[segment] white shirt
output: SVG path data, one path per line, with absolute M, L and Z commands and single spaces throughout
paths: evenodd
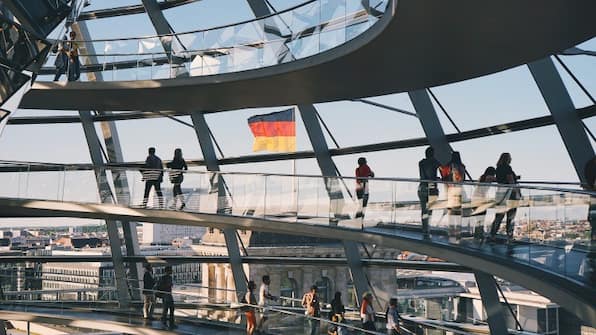
M 269 289 L 269 285 L 262 283 L 259 290 L 259 303 L 258 301 L 259 306 L 265 306 L 267 305 L 266 302 L 269 296 L 270 296 Z
M 388 330 L 391 329 L 399 329 L 399 315 L 397 309 L 397 308 L 390 307 L 388 312 L 387 315 L 387 320 L 386 327 Z

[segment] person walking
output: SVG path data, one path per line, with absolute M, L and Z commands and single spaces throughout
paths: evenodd
M 170 330 L 176 328 L 174 317 L 174 305 L 172 293 L 173 280 L 172 277 L 172 266 L 166 266 L 164 275 L 161 277 L 156 285 L 156 289 L 158 295 L 162 300 L 162 312 L 161 321 L 164 327 L 169 327 Z M 169 311 L 169 317 L 167 316 Z
M 418 188 L 418 197 L 420 202 L 422 230 L 423 236 L 426 239 L 430 238 L 430 233 L 428 224 L 430 216 L 429 205 L 437 199 L 439 194 L 439 191 L 437 183 L 432 181 L 438 180 L 437 171 L 440 166 L 439 161 L 434 156 L 434 147 L 428 147 L 425 151 L 425 158 L 419 161 L 419 172 L 421 181 Z
M 463 188 L 460 183 L 464 181 L 466 171 L 465 166 L 462 162 L 460 152 L 454 151 L 448 164 L 440 167 L 441 176 L 443 181 L 448 182 L 446 185 L 447 191 L 447 204 L 449 221 L 448 226 L 449 241 L 458 243 L 461 237 L 462 200 L 463 196 Z
M 362 328 L 366 330 L 375 331 L 377 330 L 375 324 L 376 317 L 375 315 L 375 311 L 372 304 L 373 300 L 373 295 L 369 292 L 365 292 L 360 307 L 360 316 L 362 320 Z
M 269 301 L 277 301 L 277 297 L 272 295 L 269 290 L 270 280 L 270 275 L 262 275 L 262 282 L 259 289 L 259 297 L 258 304 L 261 310 L 258 326 L 257 327 L 257 331 L 262 332 L 266 332 L 267 323 L 268 317 L 268 311 L 266 310 L 269 305 Z
M 387 324 L 386 322 L 387 335 L 400 335 L 400 324 L 399 326 L 400 317 L 398 311 L 397 302 L 397 298 L 391 298 L 389 302 L 389 306 L 386 312 L 386 318 Z
M 368 178 L 374 178 L 374 173 L 367 164 L 367 161 L 365 157 L 360 157 L 357 162 L 358 166 L 355 171 L 356 181 L 356 194 L 359 201 L 359 209 L 355 217 L 358 218 L 364 218 L 364 211 L 367 206 L 369 195 Z
M 513 238 L 513 234 L 514 226 L 513 221 L 515 217 L 517 209 L 517 205 L 515 202 L 521 199 L 521 193 L 519 188 L 511 187 L 500 187 L 497 191 L 495 202 L 502 207 L 508 208 L 505 214 L 503 210 L 498 208 L 491 228 L 489 239 L 490 242 L 494 242 L 501 223 L 504 217 L 506 216 L 506 225 L 507 243 L 510 244 Z M 517 184 L 517 183 L 521 176 L 515 174 L 510 165 L 512 160 L 511 154 L 506 152 L 501 154 L 497 163 L 496 174 L 496 180 L 498 184 L 511 185 Z
M 339 315 L 344 318 L 345 313 L 345 309 L 341 296 L 341 292 L 337 291 L 337 293 L 336 291 L 333 300 L 332 298 L 331 304 L 330 319 L 335 315 Z
M 67 43 L 68 45 L 67 51 L 69 63 L 68 61 L 68 81 L 77 81 L 80 77 L 80 71 L 79 48 L 79 42 L 75 41 L 76 37 L 76 32 L 71 31 L 69 35 L 70 39 Z
M 245 314 L 247 322 L 247 327 L 246 329 L 247 335 L 253 335 L 256 329 L 256 316 L 255 309 L 253 306 L 257 304 L 257 301 L 254 292 L 256 285 L 254 281 L 249 281 L 247 285 L 248 291 L 244 298 L 245 303 L 251 305 L 246 307 Z
M 181 205 L 180 210 L 184 209 L 186 205 L 184 199 L 181 188 L 181 184 L 183 180 L 183 170 L 188 170 L 188 167 L 183 157 L 181 148 L 177 148 L 174 152 L 174 156 L 171 162 L 166 163 L 167 168 L 172 169 L 169 173 L 170 182 L 173 184 L 173 208 L 176 209 L 178 200 L 179 198 Z
M 308 317 L 308 326 L 307 335 L 317 335 L 319 326 L 319 322 L 316 318 L 320 318 L 320 303 L 319 298 L 317 294 L 317 285 L 312 285 L 309 292 L 305 293 L 302 299 L 302 305 L 305 309 L 305 313 Z
M 147 263 L 143 266 L 145 270 L 143 278 L 143 298 L 144 296 L 143 313 L 144 319 L 149 320 L 153 320 L 153 315 L 155 303 L 155 295 L 153 289 L 155 285 L 155 281 L 153 276 L 153 272 L 151 264 Z
M 142 171 L 141 171 L 145 185 L 142 207 L 146 207 L 151 188 L 154 188 L 159 200 L 159 207 L 163 209 L 163 195 L 161 189 L 161 183 L 163 180 L 163 165 L 162 161 L 155 153 L 155 148 L 151 146 L 148 150 L 148 154 Z

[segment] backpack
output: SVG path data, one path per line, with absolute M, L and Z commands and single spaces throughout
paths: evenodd
M 440 167 L 440 171 L 443 181 L 452 182 L 462 182 L 464 179 L 464 175 L 463 175 L 458 167 L 451 164 L 449 165 L 444 165 Z

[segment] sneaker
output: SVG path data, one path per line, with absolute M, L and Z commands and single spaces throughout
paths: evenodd
M 183 202 L 182 204 L 179 209 L 179 210 L 183 210 L 186 206 L 185 202 L 184 204 Z

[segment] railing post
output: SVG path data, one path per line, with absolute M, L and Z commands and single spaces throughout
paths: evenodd
M 541 93 L 548 108 L 552 115 L 558 130 L 567 150 L 580 181 L 585 184 L 587 181 L 583 171 L 587 162 L 594 157 L 595 153 L 581 121 L 571 98 L 554 64 L 551 59 L 548 57 L 528 64 L 529 69 Z
M 218 194 L 217 211 L 218 214 L 225 214 L 226 205 L 219 200 L 223 197 L 227 198 L 227 191 L 225 188 L 225 180 L 219 173 L 219 165 L 212 140 L 210 136 L 209 128 L 204 115 L 202 112 L 194 111 L 191 116 L 202 153 L 207 166 L 207 170 L 213 172 L 217 173 Z M 223 231 L 235 285 L 237 297 L 240 298 L 247 290 L 247 282 L 246 275 L 243 269 L 239 246 L 237 238 L 236 230 L 226 227 Z
M 107 153 L 107 159 L 109 163 L 120 162 L 124 160 L 117 130 L 114 122 L 101 122 L 101 129 Z M 128 206 L 131 200 L 126 173 L 118 170 L 112 170 L 112 178 L 114 185 L 114 202 L 123 203 Z M 135 222 L 121 221 L 126 249 L 127 256 L 134 256 L 140 254 L 138 239 Z M 142 272 L 140 263 L 129 263 L 129 272 L 132 279 L 133 294 L 132 298 L 135 299 L 139 297 L 138 291 L 133 289 L 139 287 L 139 273 Z M 93 119 L 88 111 L 82 111 L 85 115 L 88 129 L 85 134 L 93 137 L 93 139 L 87 139 L 99 144 L 99 138 L 93 127 Z M 77 29 L 84 40 L 90 40 L 90 35 L 84 22 L 73 25 L 73 29 Z M 100 151 L 91 156 L 94 165 L 98 166 L 100 162 L 104 162 Z M 90 53 L 96 54 L 94 46 L 91 44 L 86 47 Z M 98 81 L 102 81 L 103 77 L 101 73 L 97 73 L 93 78 Z M 93 62 L 97 63 L 97 57 L 93 56 L 88 58 Z M 98 114 L 111 114 L 111 112 L 105 111 L 99 111 Z M 90 146 L 89 150 L 96 150 L 98 149 Z M 81 121 L 84 122 L 82 116 Z
M 321 173 L 325 176 L 337 176 L 337 170 L 329 152 L 328 148 L 321 126 L 317 117 L 314 105 L 299 105 L 298 107 L 317 160 Z M 369 290 L 368 280 L 361 261 L 359 248 L 354 241 L 343 241 L 344 248 L 352 281 L 356 290 L 357 300 L 357 304 L 364 293 Z M 344 198 L 336 178 L 333 183 L 327 186 L 327 190 L 331 203 L 331 208 L 332 214 L 336 217 L 343 215 L 343 206 Z
M 492 275 L 482 272 L 476 272 L 474 273 L 483 305 L 487 315 L 487 320 L 491 335 L 508 335 L 504 310 L 500 303 L 497 291 L 497 283 Z

